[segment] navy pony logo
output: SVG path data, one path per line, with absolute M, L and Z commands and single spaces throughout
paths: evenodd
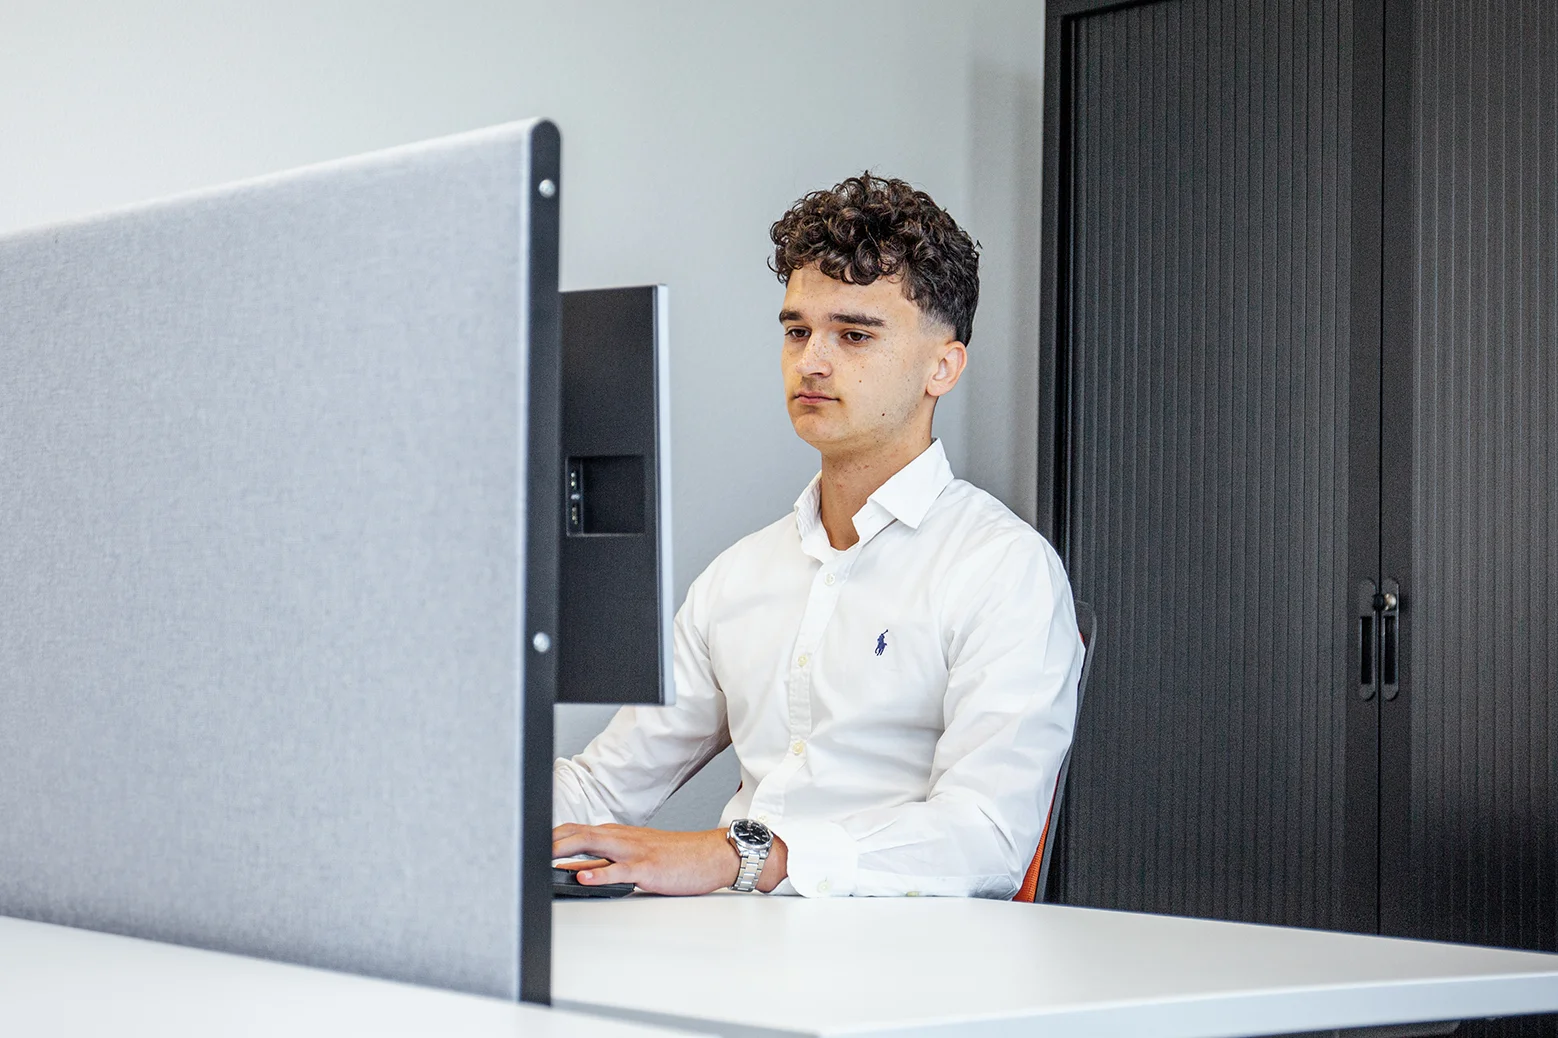
M 887 647 L 886 636 L 889 631 L 885 630 L 878 636 L 875 649 L 875 655 L 879 657 L 885 653 Z

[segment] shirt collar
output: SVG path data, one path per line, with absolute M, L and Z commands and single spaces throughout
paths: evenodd
M 954 477 L 939 438 L 912 461 L 903 467 L 874 492 L 853 519 L 862 544 L 894 519 L 916 529 L 934 502 Z M 827 542 L 820 515 L 820 473 L 809 482 L 795 503 L 797 527 L 804 547 L 814 556 Z
M 917 528 L 934 502 L 954 477 L 942 446 L 938 438 L 922 453 L 884 483 L 868 500 L 881 506 L 896 519 L 913 528 Z

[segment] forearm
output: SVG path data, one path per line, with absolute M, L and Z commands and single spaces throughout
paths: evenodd
M 647 892 L 674 895 L 698 895 L 734 885 L 739 875 L 741 859 L 724 828 L 692 832 L 676 832 L 616 825 L 585 826 L 566 823 L 553 829 L 553 857 L 589 855 L 604 859 L 604 863 L 579 870 L 579 882 L 591 886 L 629 881 Z M 776 838 L 758 880 L 757 889 L 768 893 L 786 878 L 787 847 Z
M 554 761 L 554 824 L 602 825 L 606 824 L 643 825 L 675 790 L 730 742 L 721 703 L 711 697 L 700 700 L 689 693 L 677 707 L 624 707 L 592 742 L 576 757 Z
M 1016 891 L 1038 839 L 1038 820 L 1011 816 L 999 824 L 976 803 L 943 798 L 938 801 L 913 803 L 854 815 L 837 821 L 812 821 L 779 825 L 788 840 L 785 873 L 795 893 L 807 897 L 852 896 L 944 896 L 1006 898 Z

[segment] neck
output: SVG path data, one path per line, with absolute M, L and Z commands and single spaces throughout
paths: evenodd
M 848 549 L 860 540 L 852 519 L 875 491 L 929 447 L 932 440 L 928 428 L 922 434 L 869 451 L 823 454 L 820 483 L 820 505 L 821 519 L 832 547 L 838 550 Z

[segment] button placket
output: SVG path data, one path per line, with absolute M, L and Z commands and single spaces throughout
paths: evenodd
M 816 666 L 815 649 L 835 611 L 838 596 L 835 590 L 845 574 L 836 559 L 832 564 L 822 563 L 814 578 L 800 626 L 788 676 L 787 717 L 791 739 L 791 751 L 763 785 L 772 789 L 759 789 L 769 814 L 780 815 L 788 783 L 805 764 L 805 740 L 810 737 L 812 725 L 811 690 Z

